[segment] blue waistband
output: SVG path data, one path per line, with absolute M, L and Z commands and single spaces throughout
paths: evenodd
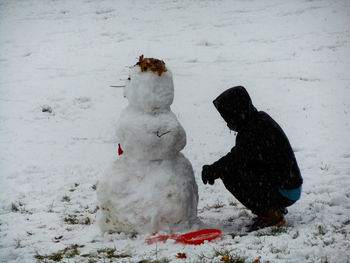
M 301 194 L 302 190 L 302 186 L 298 187 L 300 188 L 290 189 L 282 189 L 278 187 L 279 192 L 285 197 L 293 201 L 296 201 L 300 199 Z

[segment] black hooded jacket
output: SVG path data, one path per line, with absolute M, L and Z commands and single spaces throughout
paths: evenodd
M 268 182 L 269 187 L 287 189 L 291 189 L 298 188 L 303 182 L 297 162 L 287 137 L 279 125 L 266 113 L 262 111 L 258 111 L 253 105 L 250 97 L 244 87 L 238 86 L 227 90 L 217 97 L 213 102 L 216 108 L 225 121 L 230 129 L 237 132 L 236 144 L 229 153 L 210 166 L 210 170 L 215 172 L 223 181 L 227 189 L 234 182 L 233 177 L 252 178 L 258 182 Z

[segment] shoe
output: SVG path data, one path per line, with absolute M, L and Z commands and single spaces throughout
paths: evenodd
M 283 210 L 272 210 L 265 216 L 258 216 L 258 217 L 254 219 L 254 222 L 250 227 L 248 231 L 250 232 L 253 231 L 267 227 L 274 226 L 278 227 L 283 225 L 285 224 L 285 220 L 284 217 L 285 211 Z

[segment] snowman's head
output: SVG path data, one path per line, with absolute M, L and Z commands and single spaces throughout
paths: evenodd
M 164 62 L 156 59 L 148 59 L 141 56 L 139 62 L 130 71 L 130 76 L 126 83 L 124 90 L 124 95 L 132 106 L 143 111 L 150 112 L 156 112 L 164 110 L 169 110 L 174 98 L 174 88 L 172 74 L 165 66 Z

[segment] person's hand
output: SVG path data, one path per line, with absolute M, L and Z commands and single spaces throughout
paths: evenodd
M 208 184 L 213 185 L 215 181 L 218 177 L 215 171 L 213 171 L 209 165 L 204 165 L 202 169 L 202 180 L 204 184 L 210 183 Z

